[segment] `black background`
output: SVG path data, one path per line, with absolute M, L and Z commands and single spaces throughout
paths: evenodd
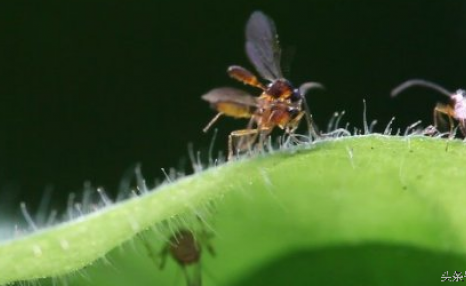
M 346 110 L 345 121 L 362 126 L 362 98 L 368 99 L 368 118 L 379 119 L 381 131 L 392 116 L 396 116 L 395 127 L 403 127 L 419 119 L 426 125 L 431 123 L 433 106 L 437 101 L 447 99 L 432 91 L 416 88 L 396 99 L 389 98 L 389 91 L 402 81 L 415 77 L 432 80 L 452 90 L 466 86 L 466 2 L 457 0 L 419 1 L 345 1 L 332 0 L 284 1 L 125 1 L 2 1 L 0 5 L 0 185 L 3 189 L 1 200 L 24 200 L 34 205 L 47 186 L 53 186 L 56 199 L 64 198 L 70 192 L 80 190 L 86 179 L 114 194 L 122 175 L 137 162 L 141 162 L 146 178 L 163 178 L 160 168 L 176 167 L 187 154 L 187 144 L 192 141 L 196 149 L 206 150 L 213 134 L 203 134 L 201 130 L 214 114 L 200 96 L 213 87 L 232 85 L 242 87 L 225 74 L 228 65 L 238 64 L 251 68 L 244 52 L 244 25 L 253 10 L 262 10 L 275 20 L 282 46 L 296 46 L 297 52 L 293 59 L 290 79 L 296 83 L 311 80 L 323 83 L 328 89 L 308 96 L 311 109 L 318 124 L 324 127 L 334 111 Z M 227 133 L 232 130 L 244 127 L 244 122 L 224 118 L 216 126 L 220 129 L 216 147 L 225 150 Z

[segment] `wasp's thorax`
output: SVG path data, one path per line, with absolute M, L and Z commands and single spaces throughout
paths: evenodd
M 289 81 L 285 79 L 277 79 L 268 84 L 264 92 L 266 94 L 274 99 L 279 99 L 284 100 L 289 99 L 289 98 L 293 93 L 295 89 Z
M 279 102 L 285 103 L 291 107 L 301 107 L 302 97 L 298 89 L 294 88 L 294 87 L 288 80 L 284 79 L 277 79 L 272 82 L 268 85 L 264 91 L 263 95 L 261 96 L 266 98 L 275 104 Z
M 273 126 L 278 126 L 283 129 L 287 127 L 290 121 L 294 120 L 300 113 L 302 109 L 302 98 L 298 90 L 294 88 L 288 80 L 284 79 L 278 79 L 273 81 L 265 88 L 263 93 L 259 99 L 259 111 L 256 120 L 258 121 L 258 125 L 267 128 L 273 128 Z

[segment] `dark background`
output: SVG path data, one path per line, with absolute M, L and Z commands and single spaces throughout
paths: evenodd
M 203 134 L 201 130 L 214 114 L 199 97 L 211 88 L 226 85 L 242 87 L 225 74 L 228 65 L 239 64 L 251 68 L 244 53 L 244 26 L 251 12 L 259 9 L 271 16 L 276 22 L 282 46 L 296 46 L 297 52 L 292 63 L 291 80 L 296 83 L 311 80 L 323 83 L 328 90 L 310 95 L 309 100 L 315 119 L 320 126 L 325 126 L 334 111 L 346 110 L 345 121 L 362 126 L 362 99 L 367 98 L 369 119 L 379 119 L 381 131 L 392 116 L 396 116 L 395 127 L 403 127 L 419 119 L 426 125 L 431 123 L 433 105 L 446 97 L 419 87 L 396 99 L 389 98 L 389 91 L 403 80 L 418 77 L 435 81 L 449 89 L 466 88 L 466 1 L 452 0 L 424 1 L 344 1 L 333 0 L 281 1 L 126 1 L 16 1 L 1 1 L 0 8 L 0 170 L 1 202 L 15 200 L 14 208 L 21 199 L 34 206 L 47 186 L 53 186 L 55 199 L 63 200 L 69 192 L 81 190 L 85 179 L 105 188 L 113 195 L 124 173 L 138 162 L 142 162 L 144 175 L 150 180 L 163 177 L 160 168 L 176 167 L 187 154 L 187 144 L 192 141 L 196 149 L 206 150 L 213 133 Z M 246 123 L 225 118 L 215 126 L 220 128 L 216 148 L 226 150 L 226 135 L 232 130 L 243 127 Z

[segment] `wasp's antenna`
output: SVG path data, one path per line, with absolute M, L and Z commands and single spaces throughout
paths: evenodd
M 451 96 L 454 92 L 451 92 L 439 85 L 435 83 L 426 80 L 418 79 L 413 79 L 404 82 L 392 90 L 391 94 L 391 98 L 396 96 L 400 93 L 404 91 L 404 90 L 413 86 L 420 86 L 430 88 L 435 90 L 447 96 Z
M 309 90 L 314 89 L 325 89 L 325 87 L 321 84 L 317 82 L 305 82 L 307 83 L 303 83 L 299 88 L 299 92 L 304 98 L 304 94 L 305 96 Z
M 308 126 L 309 137 L 310 136 L 316 138 L 320 137 L 319 136 L 313 124 L 312 116 L 310 112 L 309 106 L 307 103 L 307 101 L 305 96 L 309 90 L 314 89 L 325 89 L 325 87 L 321 84 L 317 82 L 307 82 L 302 84 L 299 88 L 299 94 L 302 96 L 306 119 Z

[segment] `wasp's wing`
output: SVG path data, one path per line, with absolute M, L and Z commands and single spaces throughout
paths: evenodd
M 290 76 L 291 72 L 291 63 L 296 54 L 296 47 L 294 46 L 289 46 L 284 49 L 283 49 L 281 57 L 281 68 L 283 75 L 284 73 L 285 78 Z
M 257 11 L 252 14 L 247 23 L 246 28 L 246 52 L 251 62 L 255 67 L 258 73 L 264 78 L 271 81 L 278 78 L 283 78 L 280 65 L 281 51 L 275 26 L 273 20 L 263 13 L 259 11 Z
M 252 96 L 245 92 L 241 90 L 227 87 L 222 88 L 217 88 L 210 91 L 202 96 L 202 100 L 203 99 L 210 103 L 211 107 L 218 112 L 216 116 L 211 120 L 203 130 L 205 132 L 217 121 L 220 116 L 224 115 L 235 118 L 251 118 L 257 109 L 257 98 Z
M 220 88 L 216 88 L 211 90 L 207 93 L 202 96 L 202 100 L 203 99 L 212 104 L 225 103 L 230 103 L 244 106 L 253 107 L 257 107 L 257 98 L 242 90 L 234 88 L 226 87 L 222 87 Z

